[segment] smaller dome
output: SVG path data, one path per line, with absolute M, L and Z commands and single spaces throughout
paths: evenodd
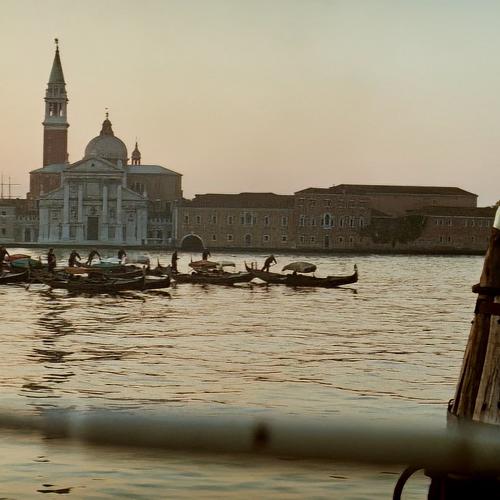
M 85 148 L 85 157 L 92 156 L 98 156 L 114 163 L 116 163 L 120 159 L 124 165 L 128 160 L 128 154 L 126 146 L 123 141 L 114 135 L 111 122 L 106 114 L 106 118 L 103 123 L 100 135 L 92 139 Z

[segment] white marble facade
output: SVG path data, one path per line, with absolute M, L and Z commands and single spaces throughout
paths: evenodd
M 96 156 L 87 156 L 83 160 L 67 166 L 61 172 L 61 187 L 39 197 L 39 242 L 47 243 L 108 244 L 140 245 L 146 243 L 148 220 L 147 201 L 146 197 L 127 188 L 126 170 L 120 160 L 115 163 Z

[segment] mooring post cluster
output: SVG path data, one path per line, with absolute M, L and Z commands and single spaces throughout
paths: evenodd
M 454 399 L 450 403 L 448 413 L 448 426 L 475 423 L 479 426 L 500 425 L 500 206 L 497 211 L 489 242 L 479 283 L 471 288 L 477 294 L 477 298 L 474 316 Z M 468 498 L 497 498 L 500 491 L 500 483 L 497 470 L 488 475 L 482 474 L 464 476 L 453 472 L 444 475 L 426 471 L 432 479 L 429 495 L 429 500 Z M 464 448 L 463 453 L 468 453 Z

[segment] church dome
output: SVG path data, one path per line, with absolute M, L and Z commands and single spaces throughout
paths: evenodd
M 103 123 L 100 135 L 92 139 L 85 148 L 85 157 L 92 156 L 98 156 L 114 163 L 117 163 L 120 159 L 124 165 L 128 160 L 128 154 L 126 146 L 123 141 L 114 135 L 111 123 L 107 116 Z

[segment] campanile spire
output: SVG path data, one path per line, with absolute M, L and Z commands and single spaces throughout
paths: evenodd
M 45 115 L 43 123 L 44 129 L 43 152 L 43 166 L 67 163 L 68 159 L 67 146 L 67 130 L 69 126 L 67 119 L 67 105 L 68 101 L 64 76 L 59 51 L 59 41 L 56 37 L 55 41 L 56 49 L 47 87 L 45 97 Z

